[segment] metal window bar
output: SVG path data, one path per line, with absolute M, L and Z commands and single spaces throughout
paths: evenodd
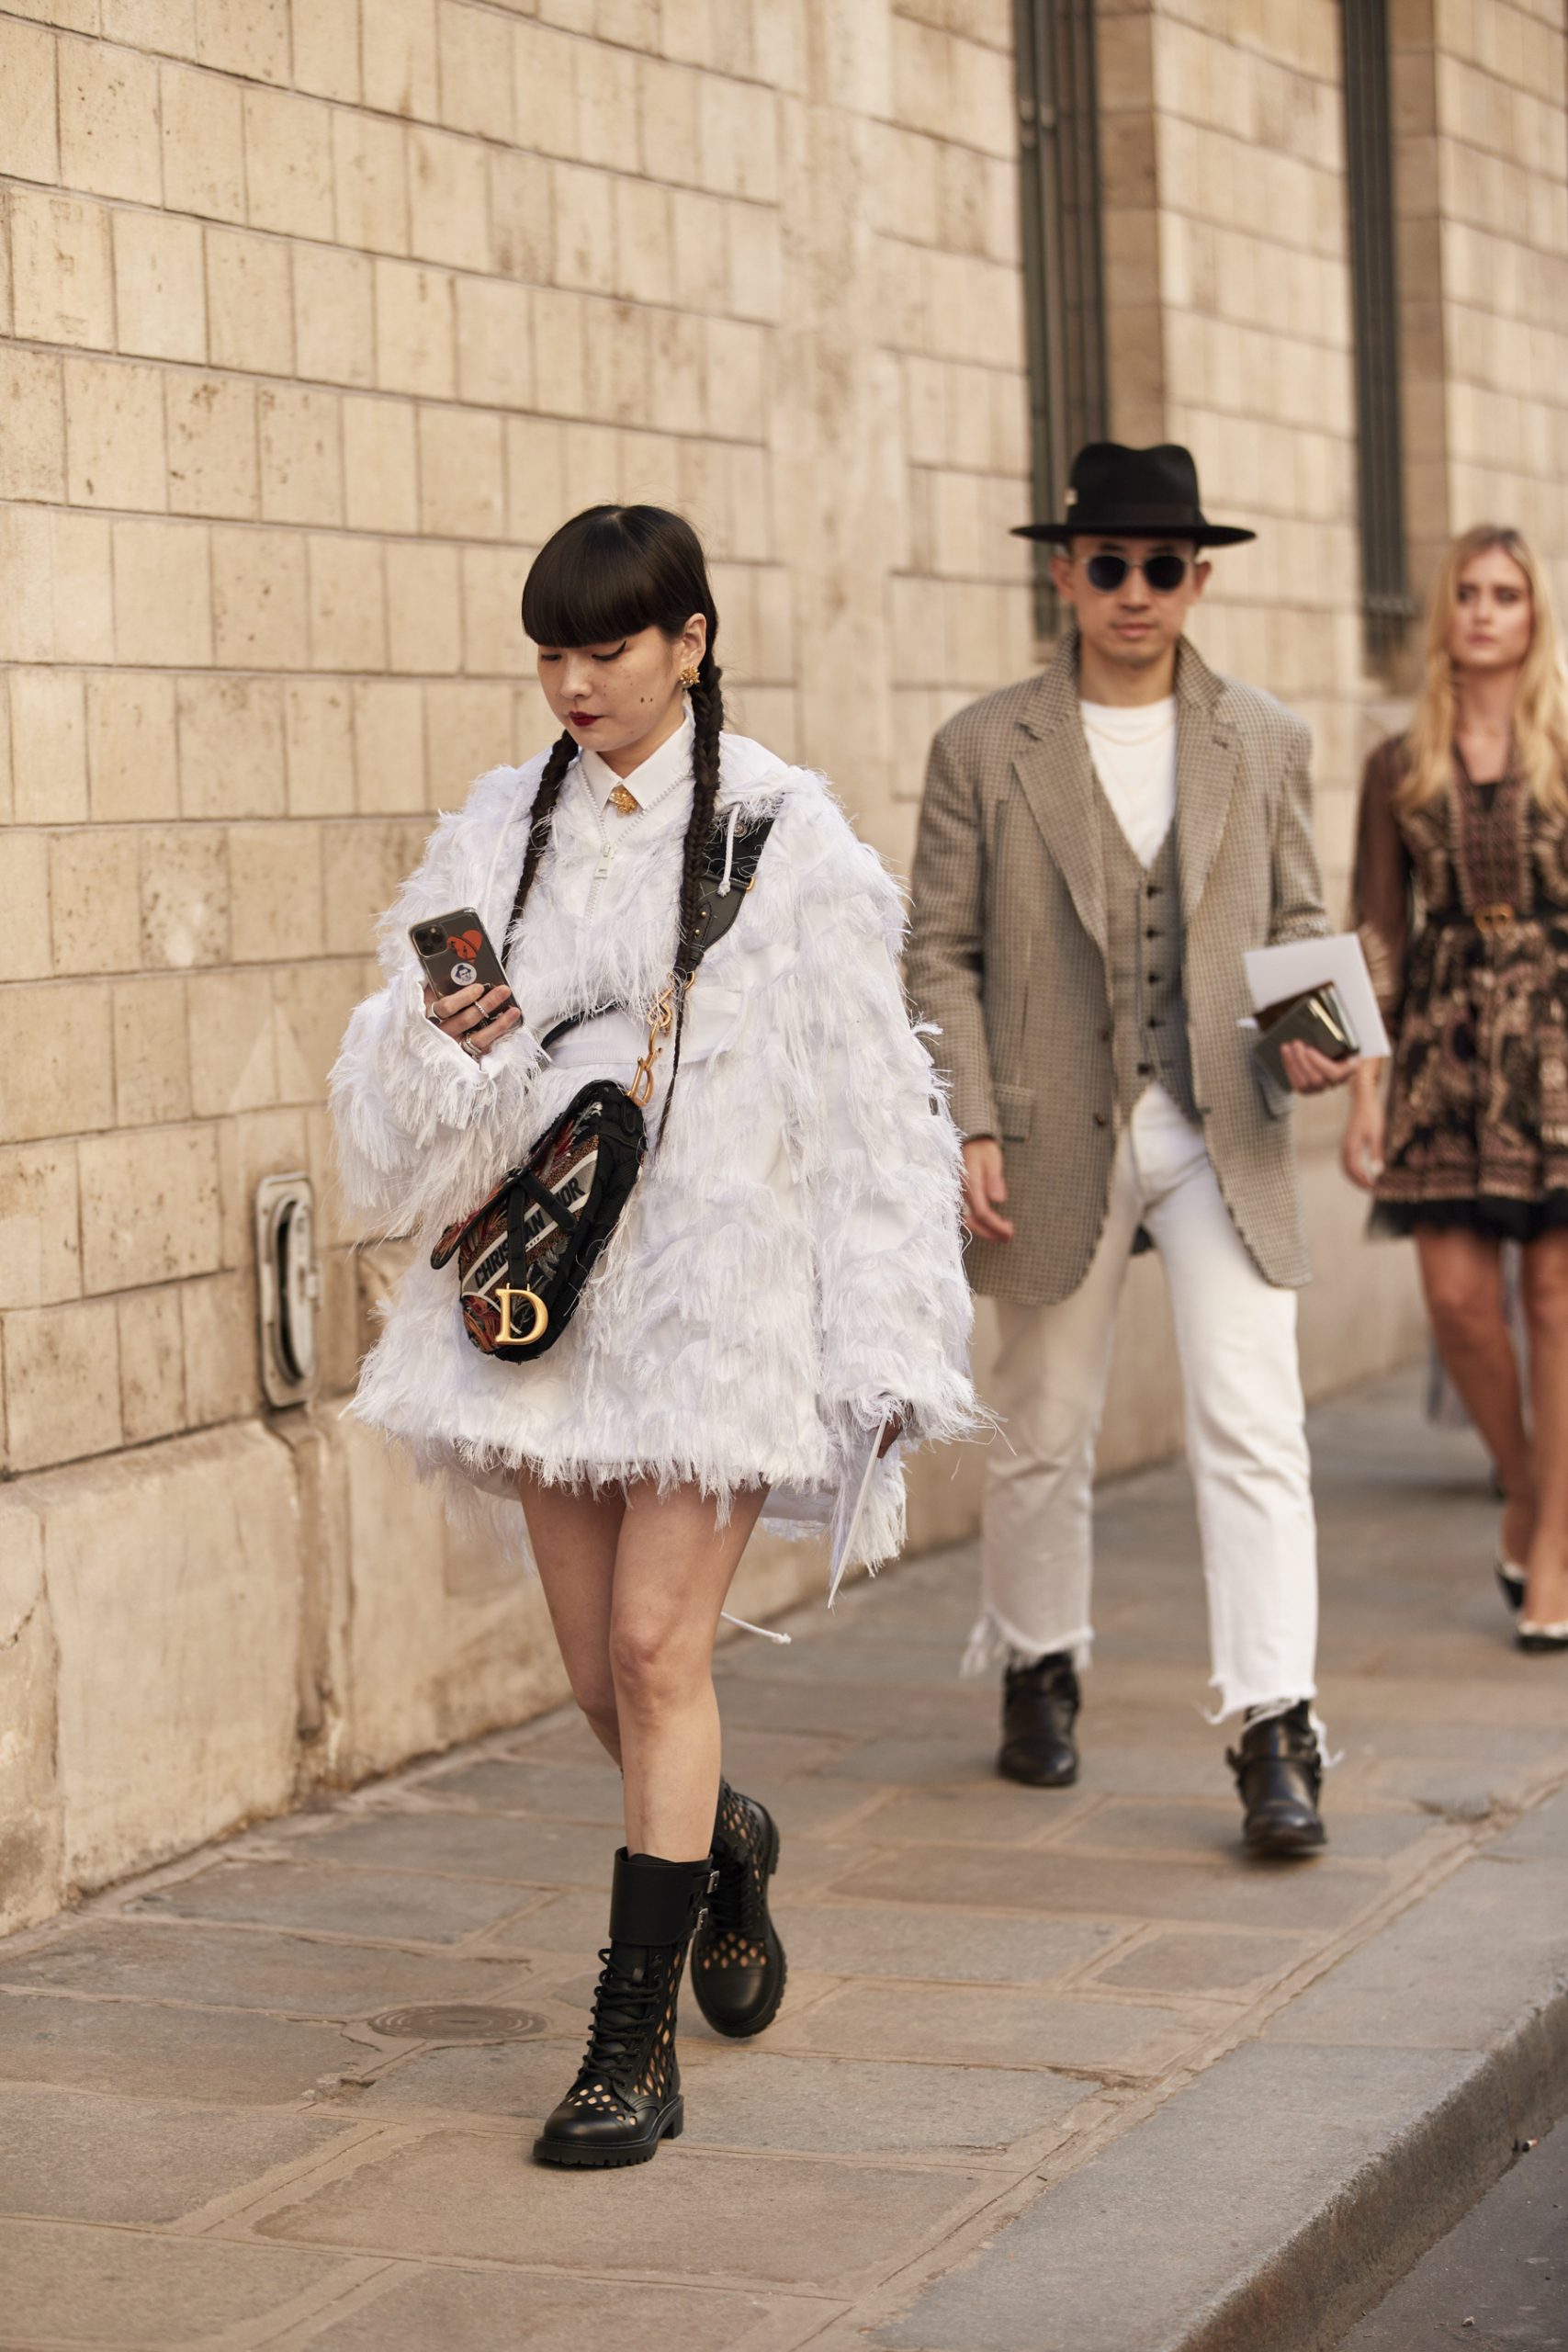
M 1342 0 L 1343 68 L 1358 447 L 1359 503 L 1364 631 L 1369 658 L 1381 664 L 1397 649 L 1417 605 L 1409 593 L 1404 492 L 1399 315 L 1391 118 L 1389 40 L 1386 0 Z
M 1036 516 L 1055 513 L 1076 448 L 1106 434 L 1108 404 L 1093 0 L 1015 0 L 1015 51 L 1021 142 L 1021 193 L 1031 418 L 1032 484 Z M 1055 602 L 1048 573 L 1049 548 L 1036 545 L 1036 617 L 1043 635 L 1055 627 Z

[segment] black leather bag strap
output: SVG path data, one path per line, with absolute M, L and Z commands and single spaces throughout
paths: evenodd
M 757 868 L 774 820 L 772 816 L 737 822 L 731 849 L 729 814 L 716 820 L 705 853 L 694 943 L 694 977 L 705 956 L 733 925 L 756 878 Z M 554 1025 L 539 1043 L 547 1052 L 564 1036 L 591 1021 L 624 1007 L 613 1001 L 567 1017 Z M 722 891 L 727 863 L 729 868 L 728 891 Z

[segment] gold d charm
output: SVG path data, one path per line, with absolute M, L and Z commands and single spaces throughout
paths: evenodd
M 640 813 L 641 804 L 624 784 L 616 784 L 609 797 L 611 805 L 624 817 Z
M 540 1338 L 547 1327 L 548 1311 L 541 1298 L 531 1290 L 502 1286 L 494 1294 L 502 1307 L 502 1320 L 496 1345 L 530 1344 Z M 526 1300 L 534 1308 L 533 1327 L 525 1332 L 515 1331 L 512 1323 L 512 1303 L 515 1299 Z

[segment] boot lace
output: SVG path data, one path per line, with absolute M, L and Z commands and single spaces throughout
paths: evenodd
M 673 1965 L 660 1964 L 651 1954 L 643 1978 L 630 1974 L 609 1946 L 599 1952 L 601 1966 L 586 2053 L 568 2103 L 595 2111 L 629 2111 L 628 2095 L 662 2098 L 670 2094 L 673 2069 L 675 2017 L 682 1958 L 677 1950 Z
M 761 1966 L 766 1962 L 767 1884 L 762 1864 L 765 1835 L 761 1812 L 727 1785 L 722 1793 L 715 1844 L 716 1879 L 705 1920 L 699 1932 L 695 1961 L 704 1972 Z

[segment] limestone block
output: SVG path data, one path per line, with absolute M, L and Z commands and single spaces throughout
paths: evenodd
M 766 438 L 768 407 L 767 366 L 768 337 L 762 328 L 735 321 L 711 320 L 706 322 L 705 411 L 707 429 L 723 436 L 760 442 Z
M 279 242 L 242 232 L 209 228 L 204 236 L 210 361 L 216 367 L 279 375 L 291 374 L 295 365 L 290 299 L 290 248 Z
M 66 186 L 157 206 L 163 195 L 159 147 L 158 63 L 127 48 L 70 39 L 61 43 L 59 63 L 60 146 L 61 175 Z
M 360 813 L 412 813 L 427 808 L 422 685 L 412 681 L 378 680 L 360 683 L 352 689 L 353 750 L 348 774 L 355 782 Z
M 227 1118 L 229 1114 L 271 1105 L 276 1099 L 276 1052 L 271 987 L 268 976 L 261 972 L 223 972 L 195 975 L 186 985 L 191 1109 L 197 1119 Z M 225 1250 L 225 1262 L 234 1262 Z
M 394 671 L 420 673 L 456 673 L 461 665 L 461 632 L 457 553 L 456 547 L 390 541 L 386 548 L 389 665 Z
M 65 436 L 61 360 L 52 354 L 12 348 L 0 351 L 0 399 L 6 420 L 6 431 L 0 442 L 0 498 L 59 502 L 65 496 Z
M 413 408 L 397 401 L 346 399 L 343 404 L 345 521 L 351 529 L 412 533 L 418 528 L 418 481 Z
M 117 1330 L 112 1305 L 73 1303 L 9 1313 L 5 1323 L 6 1465 L 13 1474 L 111 1451 L 122 1443 Z
M 178 1432 L 186 1427 L 184 1374 L 183 1330 L 178 1286 L 127 1293 L 116 1304 L 121 1380 L 121 1407 L 125 1441 L 137 1445 Z
M 652 424 L 662 414 L 667 418 L 672 396 L 669 379 L 654 368 L 652 330 L 675 318 L 685 341 L 676 338 L 676 347 L 689 352 L 700 337 L 705 322 L 669 312 L 650 313 L 632 305 L 588 300 L 583 300 L 585 402 L 590 414 L 609 424 L 634 425 Z M 688 411 L 686 424 L 694 422 Z
M 303 538 L 299 532 L 215 528 L 212 534 L 212 608 L 216 659 L 221 665 L 243 668 L 297 670 L 306 667 L 308 618 Z
M 334 524 L 343 520 L 340 406 L 336 394 L 298 387 L 264 387 L 256 397 L 260 436 L 262 514 L 270 521 Z
M 409 133 L 410 250 L 416 257 L 481 271 L 490 266 L 487 198 L 489 175 L 485 149 L 476 141 L 439 130 L 413 127 Z
M 83 1229 L 83 1287 L 88 1296 L 209 1271 L 219 1263 L 219 1238 L 216 1138 L 210 1126 L 189 1126 L 85 1137 L 79 1147 Z
M 775 325 L 782 320 L 784 307 L 783 266 L 780 220 L 776 212 L 752 206 L 736 205 L 727 208 L 728 277 L 728 309 L 738 318 Z
M 701 183 L 705 188 L 716 193 L 745 197 L 763 202 L 776 202 L 780 191 L 776 103 L 773 92 L 753 84 L 727 81 L 714 75 L 703 76 L 698 97 Z
M 238 86 L 220 76 L 166 63 L 161 69 L 161 107 L 164 199 L 171 209 L 220 220 L 243 221 L 245 216 L 242 96 Z
M 514 139 L 519 147 L 535 154 L 572 159 L 587 151 L 579 126 L 575 85 L 577 43 L 558 30 L 542 24 L 517 23 L 513 28 Z
M 299 1553 L 293 1480 L 287 1453 L 256 1429 L 240 1428 L 150 1448 L 111 1464 L 40 1479 L 28 1495 L 45 1518 L 45 1576 L 60 1657 L 59 1768 L 66 1826 L 66 1874 L 83 1887 L 100 1884 L 135 1865 L 187 1849 L 250 1816 L 283 1808 L 291 1790 Z
M 319 535 L 311 537 L 308 548 L 310 663 L 317 671 L 380 670 L 386 663 L 385 586 L 380 542 Z
M 0 1148 L 0 1307 L 35 1307 L 73 1299 L 81 1295 L 76 1148 L 69 1142 Z
M 509 142 L 513 130 L 512 38 L 507 20 L 457 0 L 438 0 L 437 34 L 440 119 L 453 130 Z
M 281 816 L 285 807 L 282 692 L 276 682 L 253 678 L 197 677 L 180 680 L 176 695 L 182 811 L 188 819 Z
M 408 253 L 408 199 L 405 137 L 400 126 L 364 115 L 337 110 L 332 119 L 336 230 L 339 243 L 373 252 L 400 254 Z
M 52 970 L 49 891 L 49 835 L 36 831 L 8 831 L 4 862 L 0 862 L 0 979 L 9 980 L 49 978 Z
M 369 386 L 375 379 L 373 273 L 366 257 L 320 245 L 299 244 L 294 251 L 295 334 L 299 374 L 344 385 Z
M 377 923 L 419 862 L 429 828 L 426 822 L 380 819 L 322 826 L 326 947 L 333 955 L 368 954 L 373 949 Z
M 329 239 L 333 235 L 334 211 L 331 130 L 329 109 L 316 100 L 279 90 L 247 88 L 243 99 L 244 160 L 249 220 L 254 227 L 307 238 Z
M 0 25 L 0 86 L 6 90 L 6 104 L 0 123 L 0 170 L 10 176 L 51 184 L 61 177 L 60 144 L 57 127 L 56 40 L 41 27 L 8 20 Z M 71 185 L 92 185 L 73 175 Z
M 626 453 L 633 441 L 671 450 L 673 447 L 665 437 L 650 435 L 633 435 L 604 426 L 568 424 L 561 434 L 564 452 L 563 498 L 570 495 L 571 504 L 558 508 L 550 525 L 550 529 L 577 505 L 578 492 L 567 491 L 564 485 L 583 484 L 581 496 L 584 504 L 619 496 L 624 484 Z
M 324 961 L 277 969 L 272 977 L 281 1099 L 297 1104 L 316 1104 L 324 1100 L 328 1074 L 337 1057 L 350 1014 L 364 992 L 358 959 Z
M 443 806 L 461 797 L 471 781 L 511 755 L 510 725 L 512 689 L 503 684 L 432 682 L 424 687 L 428 766 Z
M 656 0 L 597 0 L 593 28 L 603 40 L 628 47 L 656 50 L 660 40 L 660 9 Z
M 582 40 L 572 44 L 579 154 L 583 160 L 630 160 L 637 151 L 637 58 L 626 50 L 607 46 L 602 39 L 591 46 Z M 709 61 L 722 72 L 716 56 Z
M 555 251 L 551 275 L 556 283 L 591 292 L 612 293 L 618 289 L 620 276 L 616 265 L 615 181 L 609 173 L 560 163 L 554 171 Z
M 289 44 L 289 0 L 202 0 L 198 11 L 197 53 L 202 62 L 227 73 L 264 81 L 285 82 L 288 77 Z
M 500 279 L 464 277 L 456 281 L 456 311 L 457 388 L 462 399 L 502 409 L 528 407 L 533 400 L 533 347 L 531 295 L 526 288 Z
M 531 305 L 534 323 L 536 406 L 547 414 L 582 414 L 588 405 L 585 346 L 588 309 L 581 295 L 543 286 L 535 290 Z
M 687 66 L 643 57 L 636 61 L 636 99 L 639 135 L 638 155 L 642 173 L 649 178 L 694 185 L 698 183 L 698 74 Z
M 254 519 L 260 511 L 256 430 L 256 396 L 252 384 L 231 377 L 183 372 L 166 374 L 168 503 L 175 513 Z
M 93 359 L 67 357 L 63 366 L 69 496 L 73 503 L 162 511 L 167 503 L 163 383 L 159 369 Z
M 109 216 L 105 207 L 17 187 L 10 192 L 12 294 L 16 334 L 26 339 L 107 349 L 114 344 L 114 280 L 110 257 Z
M 141 978 L 115 986 L 112 994 L 117 1122 L 122 1126 L 185 1121 L 193 1114 L 186 1028 L 186 982 L 180 978 Z M 134 878 L 130 886 L 133 920 L 138 920 Z
M 510 677 L 529 656 L 521 628 L 518 605 L 529 559 L 517 548 L 465 547 L 460 552 L 464 672 L 469 674 Z
M 378 381 L 383 389 L 407 391 L 433 398 L 451 398 L 456 383 L 454 308 L 451 280 L 444 272 L 380 259 L 376 264 L 377 347 Z
M 554 247 L 551 164 L 540 156 L 513 148 L 493 148 L 489 152 L 490 196 L 493 267 L 506 277 L 538 282 L 547 277 Z
M 320 96 L 353 103 L 360 96 L 359 44 L 359 12 L 356 0 L 294 0 L 292 33 L 293 79 L 298 87 Z
M 14 1490 L 0 1499 L 0 1937 L 50 1915 L 62 1901 L 61 1814 L 57 1783 L 56 1657 L 44 1580 L 43 1532 L 38 1513 Z
M 187 1423 L 201 1428 L 243 1419 L 258 1411 L 260 1399 L 254 1270 L 248 1263 L 240 1269 L 183 1284 L 180 1290 Z
M 62 976 L 136 969 L 140 963 L 140 928 L 137 899 L 138 840 L 135 828 L 108 828 L 80 827 L 54 835 L 51 848 L 51 910 L 55 970 Z
M 10 676 L 10 735 L 14 813 L 17 823 L 81 823 L 87 815 L 85 711 L 82 678 L 69 671 L 18 668 Z
M 315 954 L 322 934 L 320 831 L 313 822 L 280 821 L 264 825 L 235 825 L 229 830 L 231 889 L 231 956 L 238 963 L 276 961 L 281 956 Z
M 229 880 L 226 842 L 219 828 L 148 826 L 141 835 L 141 895 L 143 963 L 147 968 L 183 969 L 228 960 L 229 947 Z
M 219 1132 L 220 1204 L 224 1270 L 236 1271 L 251 1262 L 254 1250 L 254 1212 L 255 1187 L 265 1176 L 299 1169 L 308 1165 L 309 1146 L 306 1116 L 299 1108 L 270 1108 L 237 1113 L 223 1118 Z M 266 976 L 243 975 L 247 989 Z M 274 1035 L 280 1035 L 282 1023 L 273 1023 Z
M 422 529 L 429 537 L 487 539 L 498 538 L 503 534 L 505 489 L 502 420 L 479 411 L 454 408 L 423 408 L 418 415 Z
M 434 0 L 378 0 L 374 40 L 364 43 L 363 69 L 365 103 L 381 111 L 408 116 L 423 121 L 434 120 L 438 110 L 438 80 Z

